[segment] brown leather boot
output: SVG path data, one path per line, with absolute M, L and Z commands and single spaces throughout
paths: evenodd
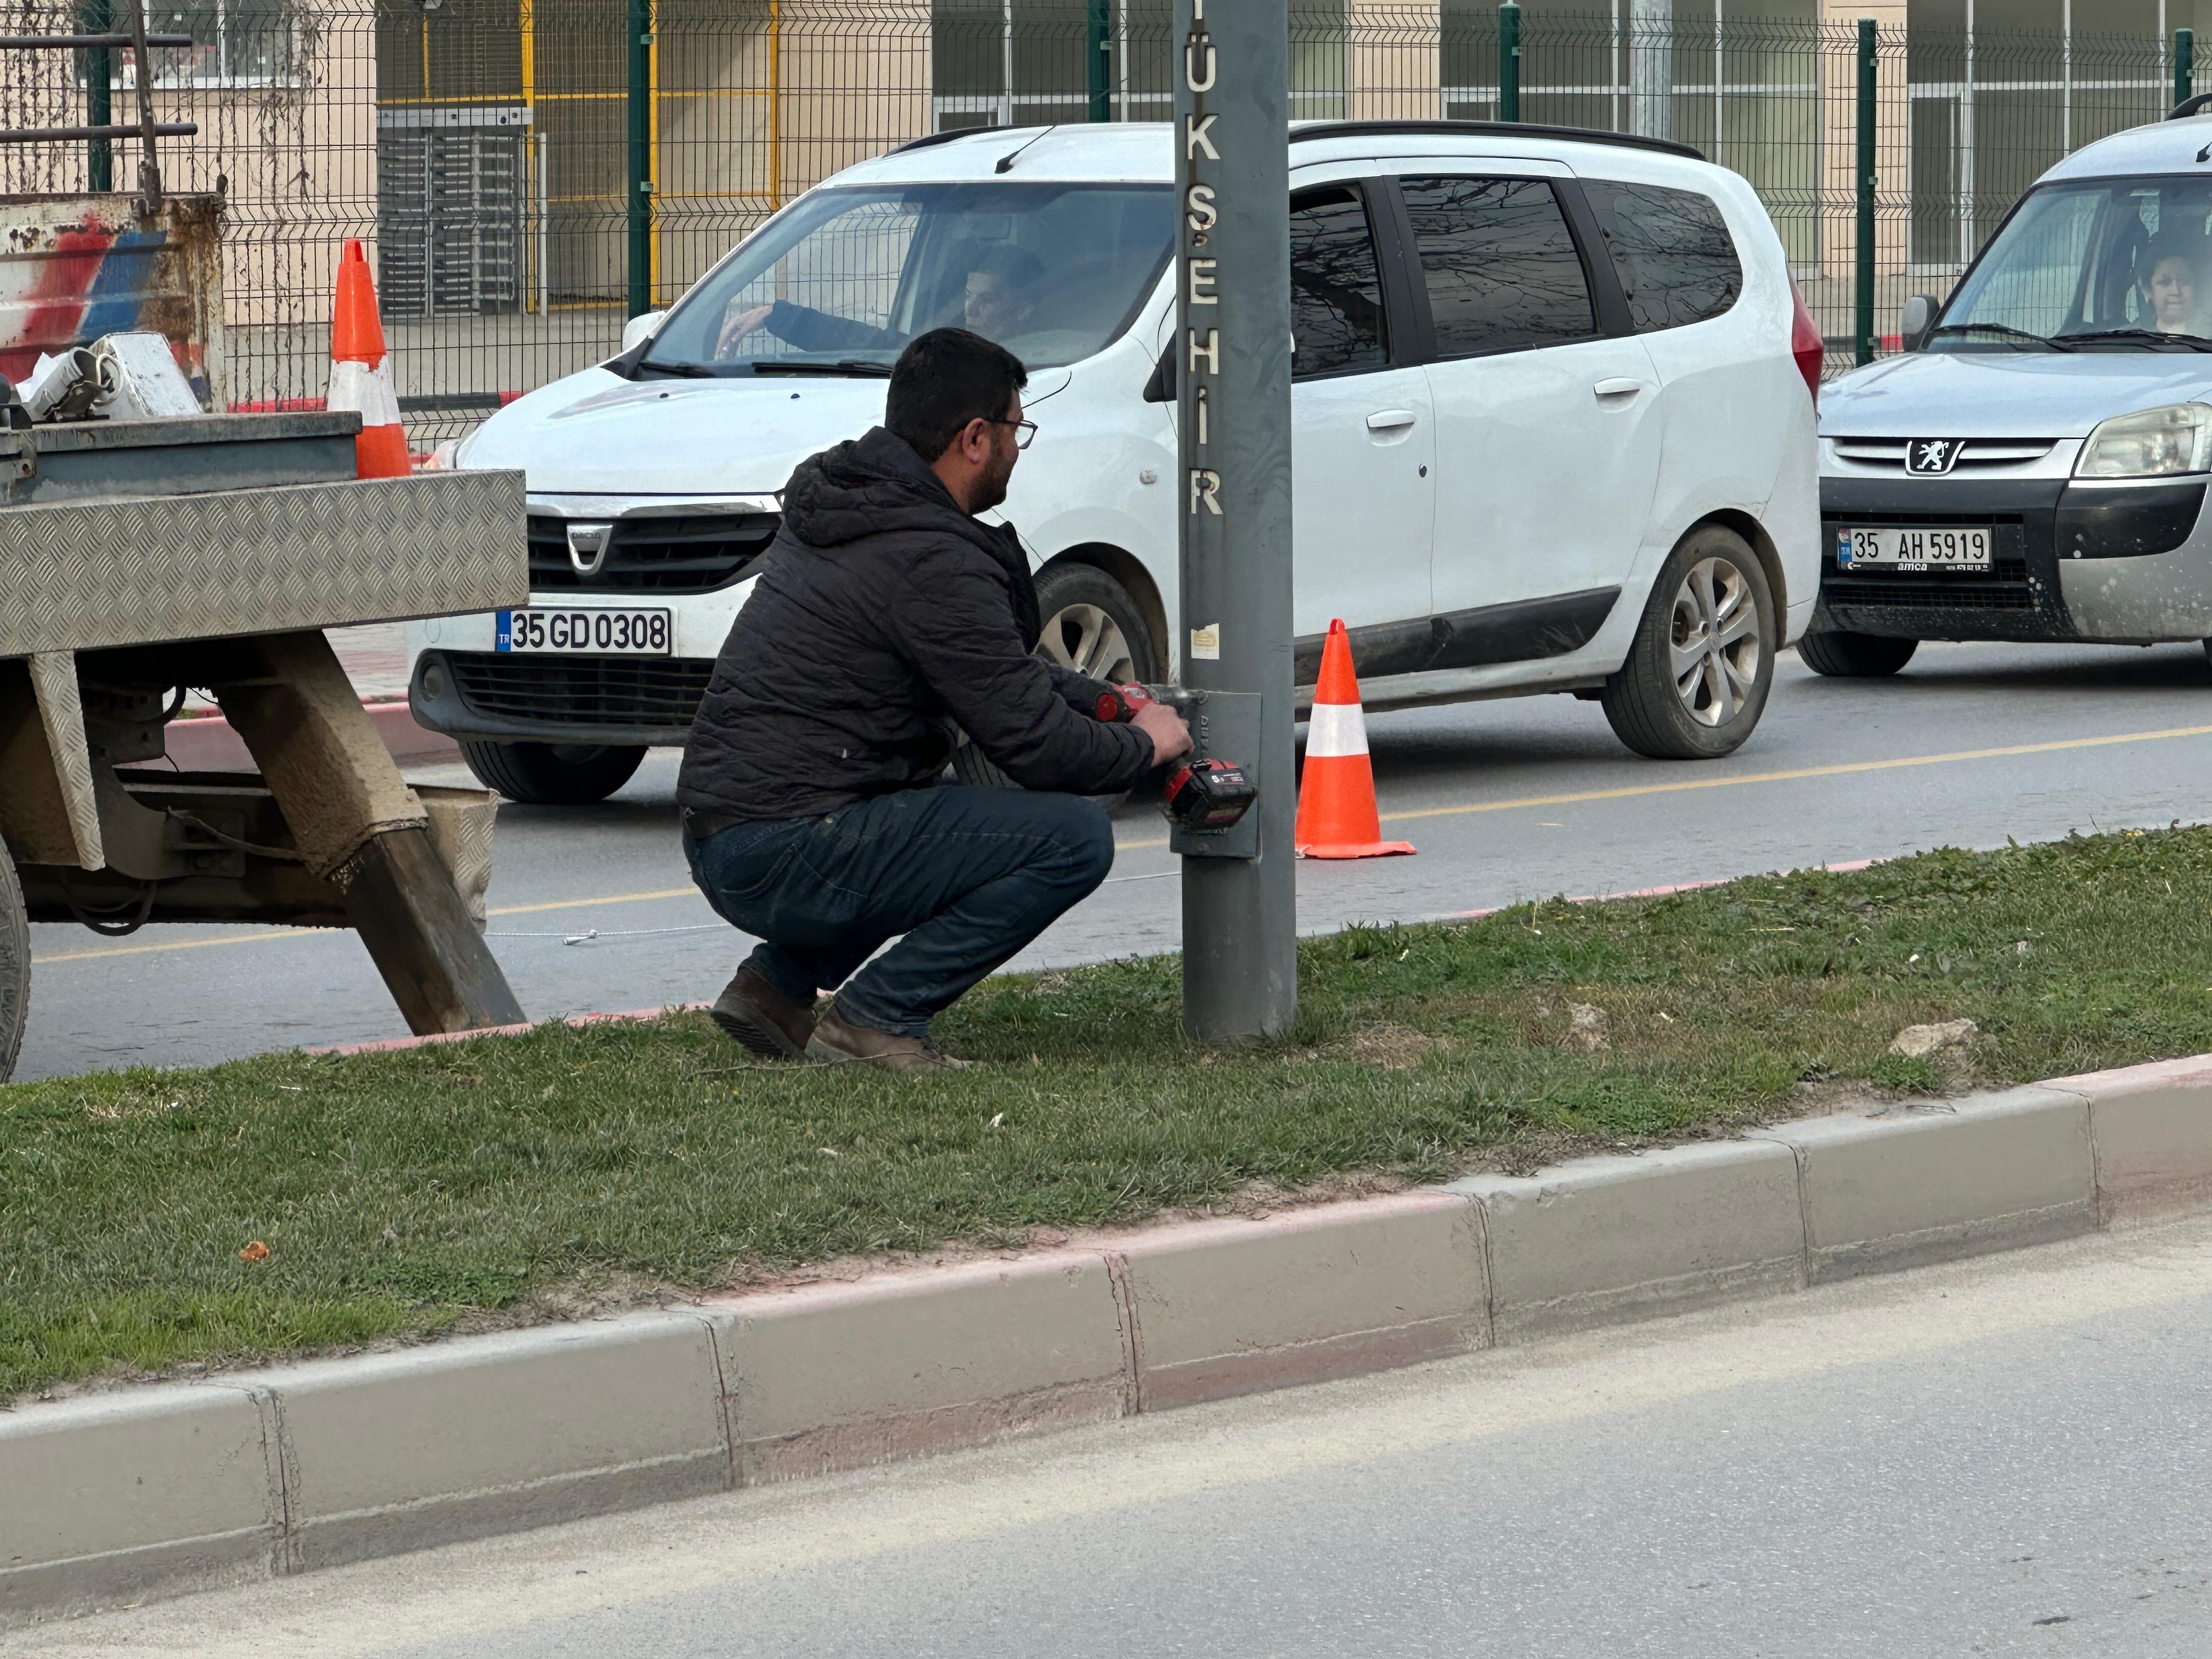
M 843 1021 L 834 1006 L 817 1024 L 805 1051 L 809 1059 L 837 1063 L 863 1063 L 896 1072 L 925 1072 L 971 1068 L 973 1062 L 955 1059 L 940 1052 L 927 1039 L 887 1034 Z
M 811 1009 L 789 1000 L 751 968 L 742 966 L 712 1007 L 709 1017 L 720 1030 L 754 1053 L 768 1058 L 796 1059 L 805 1056 L 817 1024 Z

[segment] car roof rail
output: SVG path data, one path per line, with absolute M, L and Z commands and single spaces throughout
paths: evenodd
M 908 141 L 885 152 L 886 155 L 899 155 L 936 146 L 968 137 L 1012 130 L 996 123 L 981 126 L 945 130 Z
M 2205 93 L 2194 95 L 2178 103 L 2164 118 L 2168 120 L 2185 118 L 2202 113 L 2208 106 L 2212 106 L 2212 93 Z
M 1407 118 L 1402 119 L 1318 120 L 1294 125 L 1287 135 L 1291 143 L 1335 137 L 1405 135 L 1517 137 L 1601 144 L 1662 153 L 1702 161 L 1707 159 L 1698 148 L 1679 141 L 1603 130 L 1528 123 L 1462 119 Z M 997 125 L 943 131 L 911 140 L 888 151 L 887 155 L 905 154 L 968 137 L 1021 130 Z M 2193 100 L 2175 112 L 2196 112 L 2192 106 L 2205 100 Z
M 1403 135 L 1522 137 L 1601 144 L 1664 153 L 1701 161 L 1707 160 L 1703 151 L 1692 145 L 1674 140 L 1601 130 L 1527 123 L 1465 119 L 1410 118 L 1400 119 L 1321 120 L 1293 126 L 1289 135 L 1291 143 L 1339 137 Z

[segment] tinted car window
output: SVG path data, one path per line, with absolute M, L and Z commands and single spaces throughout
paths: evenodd
M 1407 178 L 1401 181 L 1419 252 L 1440 356 L 1447 358 L 1587 338 L 1596 331 L 1586 276 L 1554 190 L 1544 180 L 1459 178 Z
M 1291 196 L 1290 222 L 1291 307 L 1295 374 L 1298 378 L 1381 368 L 1388 360 L 1388 341 L 1379 264 L 1363 198 L 1352 186 L 1336 185 L 1301 191 Z
M 1741 264 L 1717 204 L 1696 192 L 1658 186 L 1586 179 L 1583 186 L 1627 297 L 1635 331 L 1648 332 L 1700 322 L 1723 314 L 1735 304 L 1742 290 Z

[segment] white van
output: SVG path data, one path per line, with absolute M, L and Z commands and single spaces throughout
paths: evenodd
M 1826 544 L 1819 610 L 1800 655 L 1821 673 L 1863 677 L 1897 673 L 1923 639 L 2146 642 L 2212 640 L 2212 528 L 2202 515 L 2212 450 L 2212 119 L 2169 119 L 2088 145 L 2049 171 L 2014 207 L 1944 303 L 1917 297 L 1905 307 L 1905 352 L 1831 383 L 1822 396 L 1822 500 Z
M 1624 742 L 1655 757 L 1721 756 L 1750 735 L 1766 698 L 1774 655 L 1810 618 L 1819 559 L 1814 404 L 1820 349 L 1764 209 L 1743 179 L 1673 143 L 1511 125 L 1410 121 L 1309 124 L 1291 130 L 1296 663 L 1310 689 L 1330 619 L 1344 618 L 1370 708 L 1559 690 L 1599 701 Z M 798 460 L 879 421 L 890 364 L 915 333 L 957 322 L 1001 341 L 1030 368 L 1024 409 L 1039 429 L 1004 509 L 1032 550 L 1047 624 L 1041 650 L 1094 676 L 1158 681 L 1176 672 L 1176 441 L 1164 358 L 1172 327 L 1170 128 L 1136 124 L 938 134 L 848 170 L 793 202 L 700 280 L 671 312 L 636 319 L 621 356 L 519 399 L 459 446 L 448 464 L 527 471 L 533 596 L 530 611 L 425 623 L 414 633 L 413 712 L 456 738 L 483 781 L 519 801 L 594 800 L 629 778 L 647 745 L 679 744 L 778 523 L 777 494 Z

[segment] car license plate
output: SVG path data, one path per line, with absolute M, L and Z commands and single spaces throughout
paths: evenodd
M 495 650 L 500 653 L 610 655 L 671 656 L 673 634 L 669 610 L 533 608 L 496 612 Z
M 1839 568 L 1892 568 L 1905 571 L 1959 570 L 1988 572 L 1991 567 L 1991 532 L 1986 527 L 1887 527 L 1838 530 L 1836 556 Z

